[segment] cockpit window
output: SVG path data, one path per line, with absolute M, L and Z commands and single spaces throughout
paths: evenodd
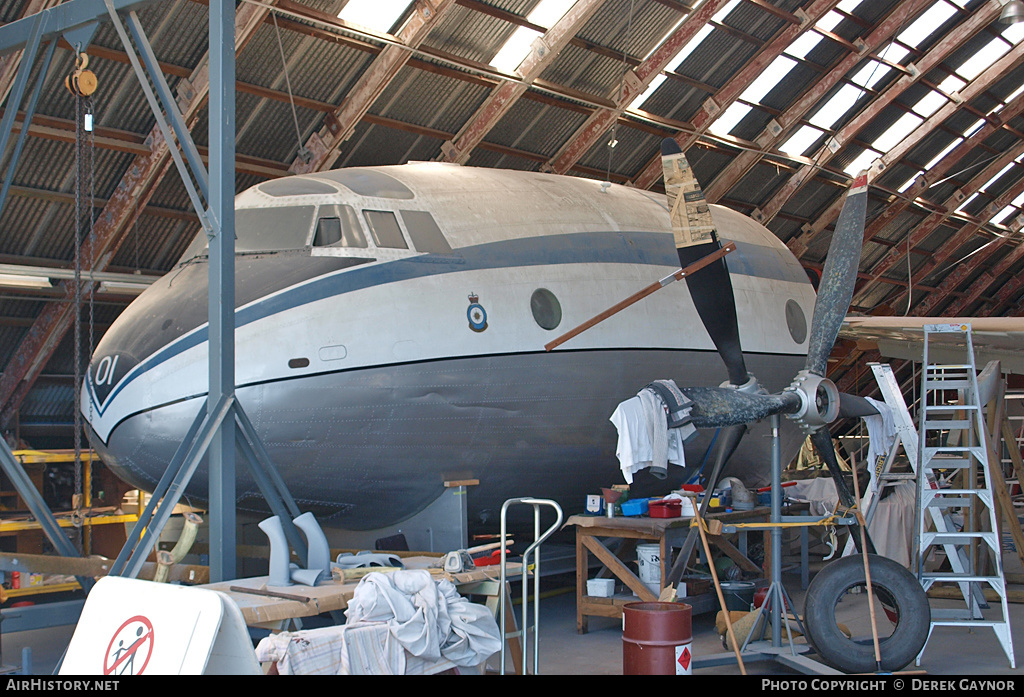
M 357 215 L 352 207 L 345 205 L 336 206 L 321 206 L 313 243 L 313 247 L 323 247 L 330 246 L 352 248 L 367 248 L 367 242 Z
M 238 209 L 235 214 L 236 242 L 236 252 L 248 252 L 304 249 L 307 244 L 315 210 L 315 206 L 289 206 L 285 207 L 249 209 Z
M 444 254 L 451 253 L 452 249 L 430 213 L 422 211 L 411 211 L 401 210 L 401 215 L 413 244 L 416 250 L 423 253 L 436 254 Z
M 280 197 L 306 195 L 329 195 L 338 193 L 333 187 L 323 182 L 303 177 L 282 177 L 282 178 L 265 182 L 257 186 L 261 192 L 274 197 Z
M 414 193 L 398 180 L 386 174 L 368 169 L 355 168 L 334 170 L 319 173 L 315 176 L 343 185 L 355 193 L 362 196 L 393 199 L 414 199 Z
M 315 209 L 315 206 L 290 206 L 274 208 L 235 209 L 235 252 L 264 252 L 303 249 L 307 247 Z M 208 239 L 204 230 L 200 230 L 179 261 L 184 263 L 198 256 L 208 254 Z
M 408 249 L 408 245 L 403 236 L 396 217 L 394 213 L 389 211 L 383 211 L 365 210 L 364 214 L 371 231 L 375 243 L 378 247 L 387 248 Z

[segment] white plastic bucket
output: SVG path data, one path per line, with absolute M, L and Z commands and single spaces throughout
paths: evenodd
M 638 544 L 636 548 L 638 554 L 639 578 L 655 596 L 659 596 L 661 589 L 661 571 L 660 544 Z

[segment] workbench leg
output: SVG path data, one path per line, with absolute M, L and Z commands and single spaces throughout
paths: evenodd
M 577 630 L 578 634 L 586 634 L 588 631 L 588 619 L 582 612 L 583 597 L 586 593 L 586 583 L 588 575 L 589 563 L 589 554 L 587 549 L 582 540 L 583 533 L 580 527 L 577 525 L 576 545 L 577 617 Z

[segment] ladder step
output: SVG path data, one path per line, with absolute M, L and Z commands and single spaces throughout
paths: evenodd
M 936 379 L 934 378 L 926 380 L 924 389 L 928 391 L 950 391 L 968 389 L 971 387 L 970 381 L 962 376 L 953 376 L 949 377 Z
M 879 475 L 878 480 L 879 482 L 900 481 L 912 481 L 916 480 L 916 474 L 912 473 L 890 473 Z
M 922 574 L 922 579 L 934 582 L 982 582 L 991 584 L 995 583 L 1002 584 L 1003 580 L 1001 576 L 979 576 L 967 574 L 958 574 L 946 572 L 932 572 Z
M 978 405 L 968 404 L 958 404 L 956 405 L 926 405 L 924 409 L 926 413 L 931 412 L 935 412 L 946 413 L 958 411 L 971 410 L 975 411 L 979 409 Z
M 971 462 L 970 458 L 956 458 L 946 457 L 938 458 L 934 457 L 926 463 L 925 468 L 929 470 L 944 469 L 964 469 L 970 466 Z
M 968 430 L 971 426 L 972 422 L 965 419 L 942 419 L 938 420 L 925 421 L 925 431 L 942 430 Z
M 921 537 L 921 546 L 960 545 L 966 545 L 976 540 L 981 541 L 985 541 L 995 549 L 999 546 L 992 533 L 976 532 L 954 533 L 948 532 L 946 533 L 923 533 Z
M 966 619 L 962 620 L 933 620 L 931 623 L 932 626 L 955 626 L 978 627 L 976 626 L 991 627 L 1001 626 L 1009 624 L 1004 620 L 977 620 Z

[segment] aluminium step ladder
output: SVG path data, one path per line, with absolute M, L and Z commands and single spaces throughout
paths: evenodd
M 885 455 L 869 465 L 870 482 L 865 491 L 861 504 L 865 511 L 866 524 L 870 525 L 885 488 L 907 483 L 917 484 L 919 434 L 904 398 L 902 391 L 889 364 L 869 363 L 874 375 L 885 404 L 889 407 L 896 432 L 896 438 Z M 969 564 L 966 551 L 952 544 L 945 544 L 944 550 L 955 573 L 964 573 Z M 928 513 L 935 531 L 946 532 L 956 529 L 947 509 L 931 508 Z M 895 473 L 891 471 L 901 445 L 906 455 L 911 469 L 910 473 Z M 963 583 L 960 588 L 965 601 L 969 592 L 975 592 L 979 601 L 984 606 L 984 598 L 979 588 L 971 589 L 970 584 Z M 926 469 L 925 476 L 929 487 L 937 486 L 933 472 Z M 853 541 L 849 539 L 844 556 L 853 550 Z
M 918 494 L 917 532 L 918 536 L 917 575 L 925 591 L 937 582 L 955 582 L 960 586 L 966 608 L 932 610 L 928 638 L 936 626 L 991 627 L 1009 660 L 1010 667 L 1015 668 L 997 514 L 994 504 L 985 425 L 979 393 L 970 324 L 936 324 L 924 326 L 924 337 L 919 436 L 917 454 Z M 958 335 L 954 340 L 965 345 L 966 362 L 956 365 L 929 364 L 929 343 L 933 335 Z M 946 548 L 951 570 L 926 571 L 925 567 L 930 551 L 940 546 Z M 942 488 L 936 476 L 940 470 L 955 470 L 961 488 Z M 990 618 L 981 613 L 987 605 L 981 592 L 983 583 L 991 587 L 999 597 L 998 608 L 988 607 Z M 984 544 L 992 557 L 988 568 L 982 568 L 976 551 Z M 988 530 L 969 530 L 976 514 L 988 517 Z M 963 514 L 963 526 L 949 525 L 956 509 Z M 935 522 L 937 515 L 948 525 L 929 527 L 929 521 Z M 924 646 L 915 661 L 919 666 Z M 948 554 L 951 547 L 957 550 L 956 554 Z

